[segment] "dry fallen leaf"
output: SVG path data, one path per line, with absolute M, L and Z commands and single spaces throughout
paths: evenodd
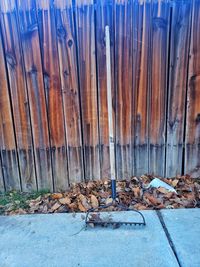
M 165 188 L 154 189 L 146 187 L 154 177 L 149 175 L 145 175 L 140 177 L 133 177 L 129 180 L 117 182 L 118 196 L 119 203 L 126 205 L 128 207 L 138 209 L 138 210 L 147 209 L 176 208 L 200 208 L 200 179 L 192 179 L 188 176 L 178 176 L 174 178 L 158 178 L 176 188 L 177 194 L 166 190 Z M 20 209 L 22 201 L 17 201 L 14 199 L 6 205 L 1 205 L 0 210 L 5 215 L 28 213 L 41 213 L 64 212 L 74 212 L 83 211 L 85 212 L 92 207 L 97 207 L 100 205 L 111 204 L 112 202 L 110 186 L 110 180 L 100 180 L 98 181 L 92 181 L 74 184 L 65 192 L 62 194 L 61 192 L 41 195 L 35 199 L 28 198 L 25 202 L 28 205 L 26 209 Z M 108 207 L 107 211 L 113 210 L 113 207 Z M 16 211 L 16 203 L 19 207 Z M 12 197 L 11 193 L 8 197 Z
M 160 203 L 157 207 L 156 205 L 156 209 L 164 209 L 165 207 L 165 205 L 161 203 L 161 205 Z
M 88 202 L 86 197 L 82 194 L 79 195 L 79 199 L 80 201 L 82 206 L 84 207 L 85 211 L 91 209 L 91 207 Z M 83 211 L 82 209 L 81 211 Z
M 158 191 L 164 194 L 166 194 L 170 191 L 168 190 L 167 189 L 163 187 L 161 187 L 157 188 Z
M 63 197 L 63 194 L 59 193 L 55 193 L 51 195 L 51 198 L 55 199 L 59 199 Z
M 60 205 L 57 201 L 51 208 L 51 212 L 53 212 L 58 209 L 61 205 L 61 203 Z
M 64 205 L 66 204 L 69 205 L 71 203 L 71 199 L 68 197 L 64 197 L 66 198 L 61 198 L 60 197 L 59 202 Z
M 134 195 L 136 198 L 140 198 L 140 196 L 141 192 L 139 187 L 136 187 L 132 188 L 132 189 L 134 193 Z
M 76 203 L 72 203 L 68 205 L 69 209 L 73 212 L 77 210 L 78 208 L 78 204 Z
M 80 211 L 84 212 L 88 211 L 87 210 L 80 201 L 79 203 L 78 201 L 78 207 Z
M 98 199 L 95 197 L 97 196 L 91 195 L 91 204 L 93 208 L 97 208 L 99 205 Z
M 144 198 L 145 196 L 152 204 L 156 206 L 157 205 L 161 204 L 161 201 L 152 195 L 148 194 L 150 193 L 145 193 L 145 194 Z
M 186 193 L 186 198 L 189 200 L 195 200 L 195 196 L 194 193 L 188 193 L 187 195 Z
M 148 208 L 140 203 L 138 203 L 133 206 L 135 208 L 133 209 L 141 210 L 145 210 Z
M 176 179 L 172 180 L 172 183 L 171 183 L 173 187 L 176 187 L 179 181 L 178 179 Z
M 113 199 L 111 198 L 107 198 L 105 202 L 106 205 L 108 205 L 112 203 L 113 201 Z
M 95 185 L 93 181 L 90 181 L 88 182 L 86 187 L 89 189 L 91 189 L 95 187 Z

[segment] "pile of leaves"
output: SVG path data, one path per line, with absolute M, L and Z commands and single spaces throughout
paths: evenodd
M 109 180 L 100 180 L 98 181 L 91 181 L 84 183 L 73 184 L 68 191 L 56 193 L 40 192 L 33 194 L 14 192 L 7 193 L 6 195 L 0 195 L 0 213 L 5 215 L 35 213 L 50 213 L 73 212 L 85 212 L 91 208 L 97 208 L 101 205 L 112 203 L 111 194 L 111 185 Z M 161 180 L 170 185 L 175 189 L 177 193 L 169 191 L 163 187 L 156 188 L 148 187 L 149 184 L 154 177 L 146 175 L 139 177 L 132 177 L 129 181 L 125 180 L 119 181 L 117 183 L 117 200 L 121 203 L 138 210 L 155 209 L 159 209 L 192 208 L 196 208 L 200 207 L 200 179 L 194 179 L 187 176 L 177 176 L 179 177 L 169 179 L 165 178 L 158 178 Z

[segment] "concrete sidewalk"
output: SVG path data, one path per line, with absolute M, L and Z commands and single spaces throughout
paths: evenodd
M 80 213 L 74 217 L 70 214 L 35 215 L 7 216 L 0 216 L 0 267 L 73 267 L 77 266 L 92 267 L 141 267 L 175 267 L 179 266 L 192 267 L 200 267 L 200 209 L 187 209 L 182 210 L 162 210 L 159 217 L 155 211 L 143 211 L 147 224 L 145 227 L 120 227 L 119 229 L 105 228 L 91 229 L 79 231 L 85 226 Z M 138 218 L 134 217 L 132 212 L 121 212 L 116 215 L 123 220 L 131 216 L 133 220 Z

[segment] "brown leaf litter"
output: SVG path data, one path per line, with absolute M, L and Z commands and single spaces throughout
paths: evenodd
M 200 179 L 194 179 L 187 176 L 179 176 L 170 179 L 164 178 L 158 178 L 175 188 L 177 194 L 174 192 L 170 192 L 166 189 L 162 187 L 156 188 L 147 188 L 148 185 L 154 177 L 148 175 L 144 175 L 140 177 L 133 177 L 129 180 L 122 180 L 117 182 L 117 200 L 121 203 L 138 210 L 157 209 L 194 208 L 200 208 Z M 109 180 L 101 180 L 97 181 L 92 181 L 73 184 L 68 191 L 50 194 L 50 193 L 40 196 L 35 199 L 27 199 L 25 208 L 12 209 L 12 205 L 0 206 L 3 211 L 3 214 L 7 215 L 32 213 L 51 213 L 74 212 L 85 212 L 91 208 L 97 208 L 102 205 L 108 204 L 112 202 L 111 195 L 111 185 Z

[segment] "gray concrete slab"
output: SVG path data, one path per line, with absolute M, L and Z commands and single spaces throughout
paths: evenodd
M 28 215 L 4 217 L 0 216 L 0 267 L 73 267 L 77 266 L 88 267 L 157 267 L 177 267 L 178 265 L 155 211 L 145 211 L 144 214 L 148 225 L 144 227 L 122 227 L 118 229 L 103 228 L 83 230 L 79 234 L 75 234 L 84 226 L 84 222 L 81 218 L 81 214 L 77 214 L 75 218 L 70 214 L 36 215 Z M 133 215 L 129 212 L 120 212 L 120 216 L 123 220 Z
M 176 250 L 180 263 L 182 267 L 200 267 L 200 209 L 182 209 L 178 210 L 163 210 L 161 213 L 163 217 L 166 226 Z

